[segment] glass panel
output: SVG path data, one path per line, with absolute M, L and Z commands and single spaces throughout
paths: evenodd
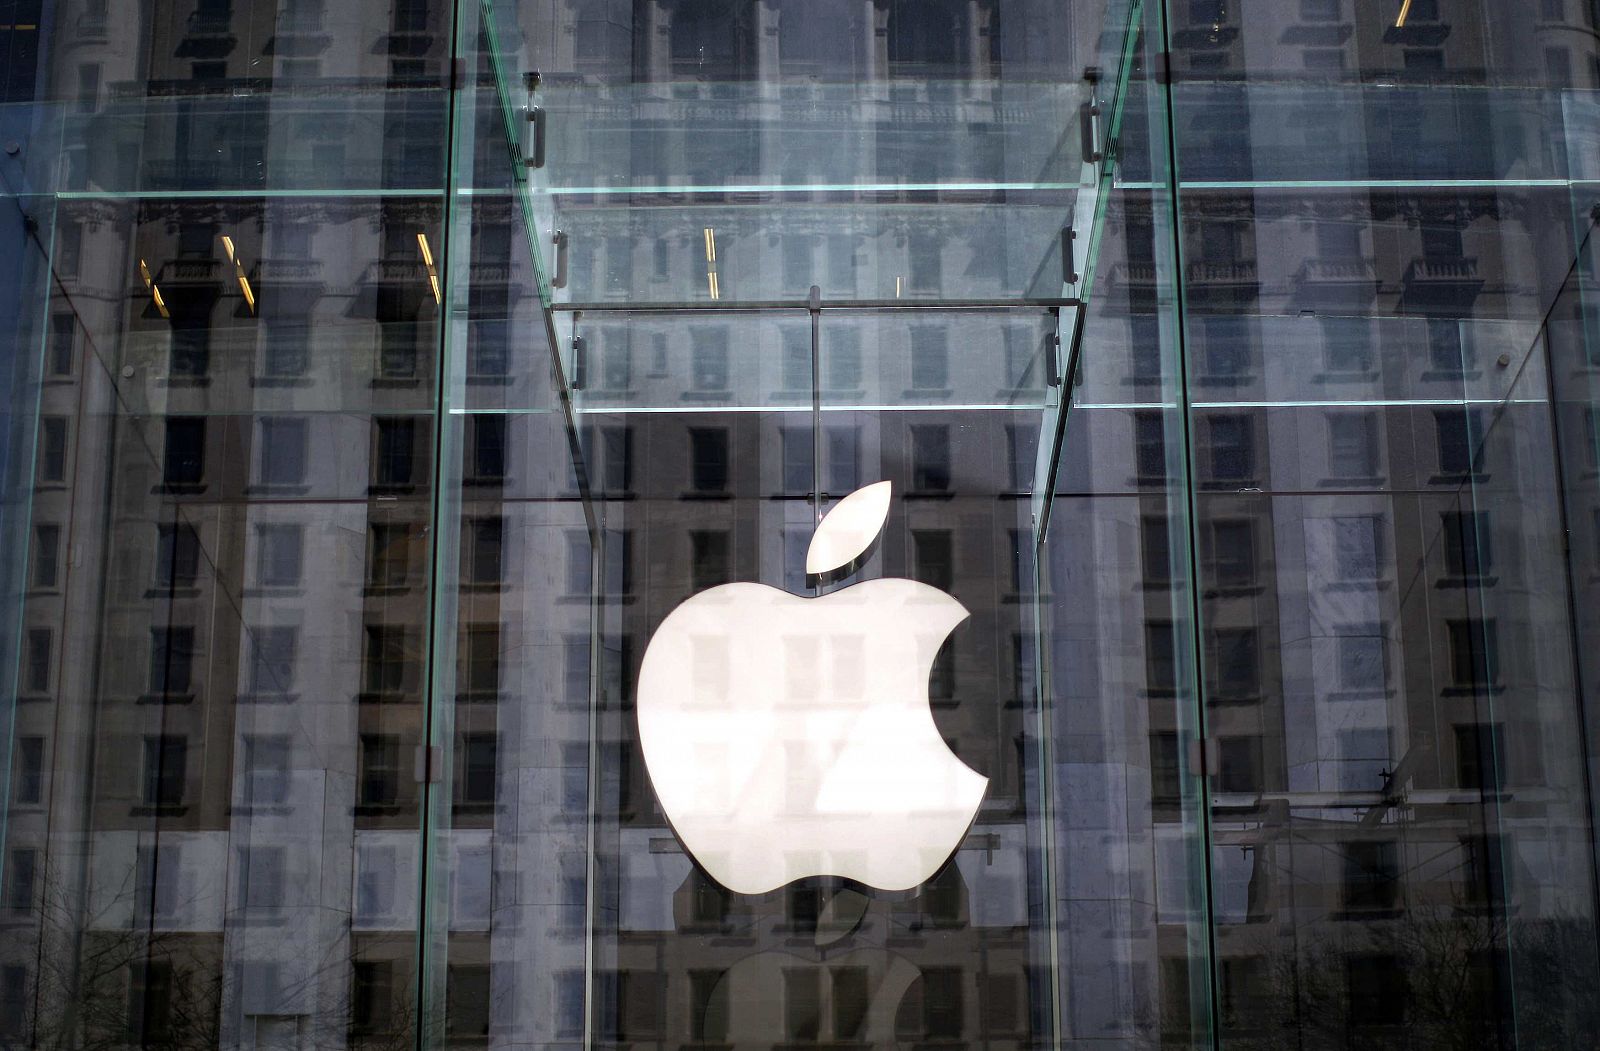
M 1579 664 L 1587 627 L 1574 603 L 1592 553 L 1567 534 L 1569 508 L 1593 501 L 1569 468 L 1591 393 L 1584 369 L 1582 281 L 1592 195 L 1573 192 L 1590 127 L 1570 100 L 1577 61 L 1593 77 L 1593 46 L 1568 47 L 1559 27 L 1593 24 L 1585 4 L 1439 5 L 1413 2 L 1381 10 L 1335 4 L 1282 5 L 1269 26 L 1243 23 L 1237 4 L 1180 5 L 1171 30 L 1183 293 L 1210 799 L 1210 879 L 1218 1027 L 1224 1044 L 1446 1045 L 1521 1046 L 1569 1040 L 1595 977 L 1594 861 Z

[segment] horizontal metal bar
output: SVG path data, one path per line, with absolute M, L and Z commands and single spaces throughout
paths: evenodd
M 805 313 L 814 307 L 806 299 L 729 302 L 715 301 L 668 303 L 663 302 L 627 303 L 595 302 L 565 302 L 551 304 L 554 312 L 666 313 L 744 313 L 789 310 Z M 911 300 L 905 299 L 823 300 L 817 308 L 824 311 L 877 310 L 1044 310 L 1082 305 L 1078 298 L 1040 298 L 1035 299 L 983 300 Z

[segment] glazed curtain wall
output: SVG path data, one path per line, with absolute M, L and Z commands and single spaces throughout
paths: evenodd
M 1593 219 L 1600 137 L 1593 11 L 1575 0 L 1096 4 L 685 0 L 598 4 L 278 0 L 137 4 L 16 3 L 2 28 L 0 306 L 9 387 L 0 576 L 10 690 L 0 891 L 0 1041 L 48 1047 L 1580 1047 L 1593 1040 L 1596 955 L 1592 766 L 1597 519 Z M 687 855 L 650 786 L 633 711 L 640 663 L 656 626 L 684 598 L 735 579 L 819 595 L 803 556 L 819 516 L 853 488 L 886 477 L 897 495 L 864 577 L 909 577 L 950 593 L 970 611 L 929 674 L 932 717 L 951 751 L 990 780 L 977 820 L 948 865 L 907 893 L 812 877 L 763 896 L 728 893 Z

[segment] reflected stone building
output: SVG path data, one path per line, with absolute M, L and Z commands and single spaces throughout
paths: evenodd
M 1590 298 L 1600 63 L 1591 4 L 1304 1 L 1255 10 L 1216 0 L 1058 5 L 1037 0 L 723 0 L 452 4 L 429 0 L 211 0 L 133 5 L 64 0 L 14 12 L 6 54 L 6 383 L 4 554 L 10 767 L 0 882 L 0 1042 L 17 1047 L 1573 1047 L 1595 1028 L 1595 841 L 1588 781 L 1600 504 Z M 969 610 L 929 677 L 931 717 L 955 754 L 990 780 L 981 812 L 951 862 L 919 889 L 893 894 L 823 876 L 754 897 L 719 888 L 682 849 L 648 782 L 633 714 L 636 675 L 653 630 L 685 598 L 731 580 L 818 594 L 803 557 L 820 514 L 845 494 L 887 478 L 897 496 L 862 577 L 910 577 L 949 592 Z

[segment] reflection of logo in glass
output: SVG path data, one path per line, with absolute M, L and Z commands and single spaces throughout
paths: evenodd
M 953 597 L 924 583 L 894 578 L 871 580 L 812 599 L 763 585 L 739 582 L 712 588 L 685 601 L 663 620 L 644 655 L 636 700 L 644 760 L 665 813 L 684 845 L 710 876 L 737 893 L 763 893 L 807 876 L 836 875 L 890 891 L 914 887 L 932 876 L 955 851 L 976 813 L 988 781 L 953 755 L 934 724 L 927 694 L 931 666 L 946 636 L 969 615 Z M 808 551 L 807 573 L 824 574 L 852 566 L 877 538 L 888 512 L 891 484 L 879 481 L 846 497 L 821 521 Z

